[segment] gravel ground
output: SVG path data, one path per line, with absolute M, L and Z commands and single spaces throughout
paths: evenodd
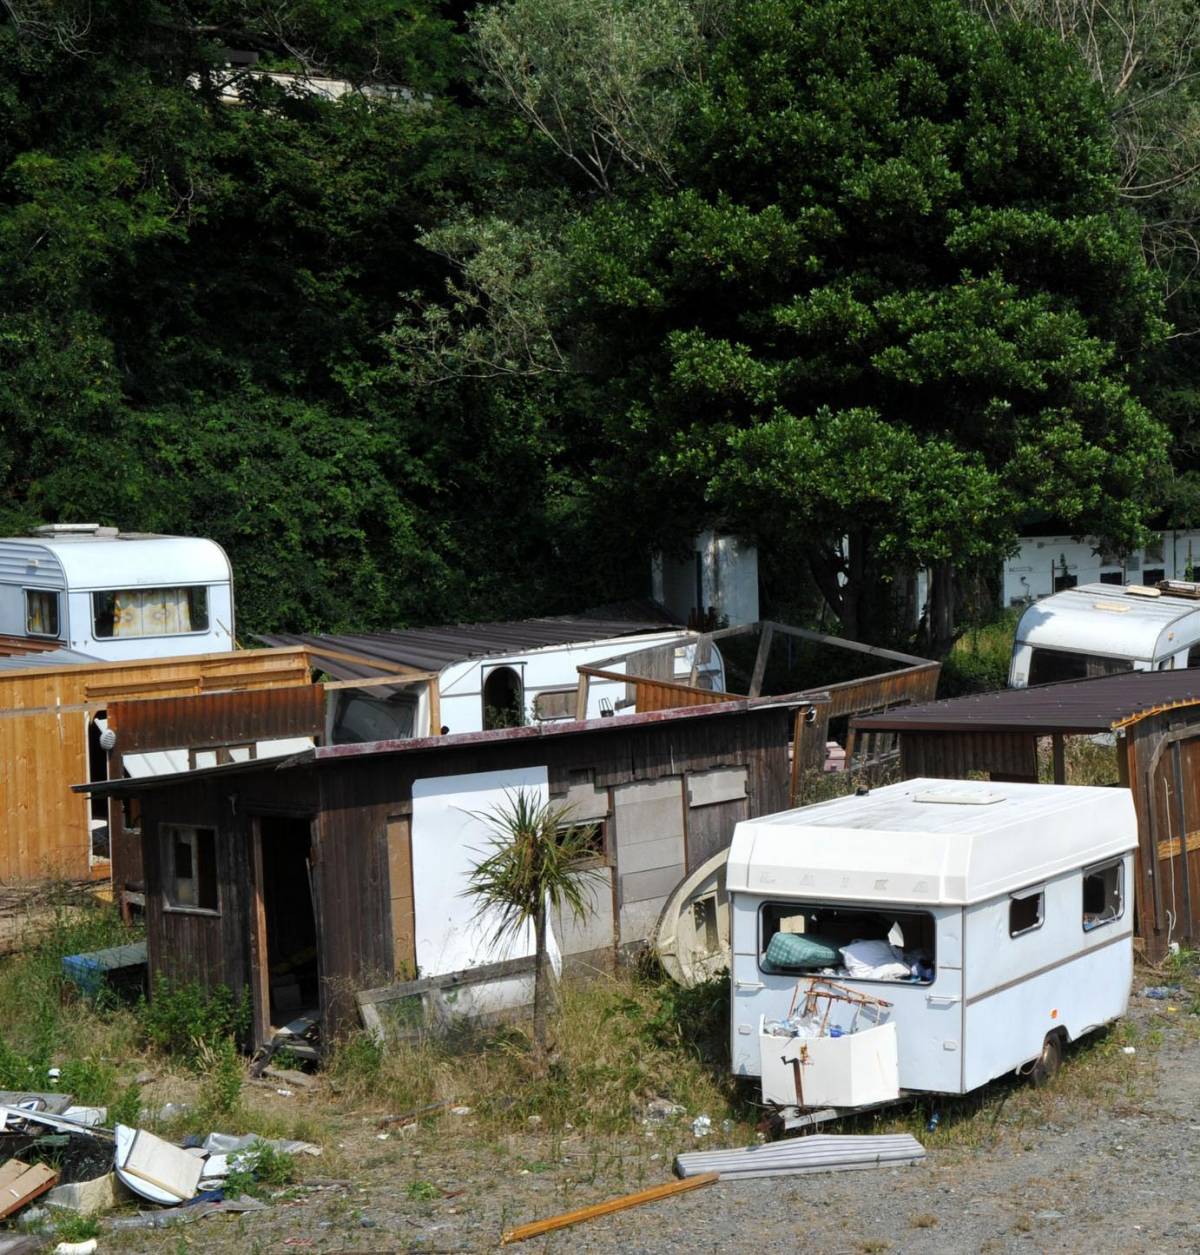
M 964 1109 L 946 1109 L 938 1132 L 926 1136 L 916 1115 L 878 1126 L 916 1130 L 930 1150 L 923 1164 L 899 1169 L 723 1183 L 534 1240 L 526 1249 L 542 1252 L 793 1251 L 799 1248 L 828 1252 L 933 1251 L 1200 1251 L 1200 1195 L 1192 1185 L 1200 1171 L 1200 1021 L 1186 1012 L 1136 998 L 1128 1020 L 1105 1039 L 1072 1053 L 1056 1081 L 1044 1091 L 1002 1081 Z M 103 1234 L 100 1251 L 471 1251 L 495 1249 L 501 1232 L 513 1226 L 668 1180 L 673 1151 L 696 1147 L 688 1119 L 678 1120 L 620 1141 L 570 1131 L 556 1138 L 533 1131 L 488 1142 L 467 1114 L 379 1140 L 376 1113 L 329 1113 L 327 1157 L 303 1163 L 307 1186 L 276 1198 L 269 1212 L 247 1217 L 214 1217 L 164 1231 Z M 348 1183 L 320 1185 L 333 1176 Z

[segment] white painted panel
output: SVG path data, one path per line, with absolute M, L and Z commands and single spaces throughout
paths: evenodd
M 663 904 L 662 897 L 645 901 L 628 903 L 621 906 L 619 914 L 619 938 L 621 946 L 645 940 L 652 934 Z
M 609 813 L 609 798 L 607 789 L 597 789 L 589 783 L 571 785 L 561 803 L 571 808 L 569 819 L 577 823 L 589 820 L 605 819 Z
M 189 757 L 186 749 L 175 749 L 123 755 L 122 764 L 131 777 L 140 778 L 186 772 L 189 768 Z
M 490 850 L 494 839 L 487 825 L 476 813 L 488 813 L 505 802 L 506 794 L 520 788 L 534 792 L 544 802 L 548 796 L 547 768 L 537 766 L 504 771 L 417 780 L 413 783 L 412 856 L 417 965 L 422 976 L 432 976 L 507 959 L 530 956 L 535 951 L 531 926 L 501 944 L 491 942 L 494 921 L 475 918 L 475 900 L 463 896 L 471 871 Z
M 737 800 L 747 796 L 747 769 L 743 768 L 719 769 L 702 773 L 690 774 L 687 778 L 689 797 L 689 806 L 696 807 Z
M 585 880 L 584 885 L 588 908 L 584 918 L 577 921 L 569 910 L 554 915 L 553 924 L 555 934 L 560 940 L 562 953 L 567 956 L 613 947 L 614 931 L 612 890 L 612 869 L 603 866 Z
M 620 876 L 620 899 L 623 904 L 654 899 L 661 908 L 665 899 L 683 877 L 685 871 L 681 863 L 674 866 L 654 869 Z
M 678 837 L 673 836 L 663 839 L 653 840 L 632 844 L 622 844 L 619 852 L 618 865 L 623 878 L 630 874 L 668 867 L 682 868 L 680 841 Z

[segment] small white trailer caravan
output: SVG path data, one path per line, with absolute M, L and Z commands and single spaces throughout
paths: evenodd
M 1104 675 L 1131 670 L 1151 671 L 1184 668 L 1200 660 L 1200 584 L 1164 580 L 1160 586 L 1091 584 L 1065 590 L 1028 605 L 1018 622 L 1010 662 L 1009 687 L 1018 688 L 1050 682 Z
M 788 1124 L 807 1122 L 799 1108 L 852 1108 L 897 1098 L 902 1091 L 962 1094 L 1015 1069 L 1054 1070 L 1064 1045 L 1124 1014 L 1132 976 L 1132 885 L 1137 832 L 1132 795 L 1123 789 L 920 779 L 737 824 L 725 872 L 732 919 L 732 1069 L 739 1076 L 760 1078 L 765 1101 L 782 1109 Z
M 234 649 L 234 606 L 230 562 L 220 546 L 208 539 L 123 533 L 93 524 L 57 524 L 36 529 L 32 536 L 0 539 L 0 634 L 36 638 L 108 662 L 228 651 Z

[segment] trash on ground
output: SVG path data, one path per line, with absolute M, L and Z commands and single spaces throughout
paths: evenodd
M 106 987 L 135 994 L 145 987 L 147 963 L 147 941 L 124 945 L 65 957 L 61 961 L 63 975 L 75 984 L 84 996 L 95 997 Z
M 450 1108 L 450 1113 L 457 1116 L 464 1116 L 470 1114 L 472 1110 L 472 1108 L 468 1106 L 459 1105 Z
M 117 1176 L 129 1189 L 150 1201 L 168 1205 L 175 1205 L 192 1198 L 196 1193 L 204 1166 L 202 1159 L 146 1131 L 119 1124 L 115 1128 L 116 1146 L 114 1160 Z
M 236 1136 L 212 1131 L 204 1140 L 200 1147 L 208 1154 L 229 1154 L 234 1152 L 247 1150 L 259 1145 L 264 1145 L 275 1151 L 294 1155 L 299 1153 L 317 1157 L 322 1153 L 321 1148 L 309 1142 L 285 1139 L 266 1139 L 252 1134 Z
M 44 1164 L 29 1165 L 15 1158 L 0 1166 L 0 1219 L 9 1216 L 51 1189 L 60 1180 L 58 1171 Z
M 262 1076 L 266 1079 L 294 1088 L 303 1089 L 310 1089 L 318 1087 L 319 1081 L 313 1076 L 298 1070 L 270 1067 L 263 1069 Z
M 1141 989 L 1141 997 L 1157 1000 L 1163 1000 L 1180 995 L 1183 991 L 1180 984 L 1168 985 L 1148 986 Z
M 59 1242 L 53 1249 L 55 1255 L 93 1255 L 98 1246 L 97 1239 L 92 1238 L 79 1242 Z
M 716 1173 L 723 1179 L 830 1172 L 881 1166 L 893 1167 L 918 1162 L 926 1156 L 925 1148 L 910 1134 L 888 1135 L 815 1135 L 741 1149 L 687 1152 L 676 1155 L 674 1170 L 682 1178 Z
M 106 1108 L 68 1108 L 61 1114 L 52 1114 L 22 1106 L 0 1105 L 0 1114 L 4 1117 L 6 1129 L 21 1124 L 33 1124 L 67 1132 L 77 1131 L 110 1132 L 102 1128 L 95 1117 L 98 1112 L 103 1119 L 107 1115 Z
M 383 1129 L 393 1125 L 406 1125 L 417 1121 L 426 1116 L 454 1105 L 455 1099 L 448 1099 L 437 1102 L 431 1103 L 404 1114 L 387 1116 L 380 1120 L 378 1127 Z
M 1136 1048 L 1132 1046 L 1126 1046 L 1122 1048 L 1122 1052 L 1126 1055 L 1131 1056 L 1136 1054 Z
M 49 1191 L 45 1198 L 45 1204 L 49 1207 L 57 1207 L 87 1216 L 113 1209 L 124 1194 L 113 1171 L 92 1180 L 61 1184 Z
M 700 1115 L 695 1118 L 692 1125 L 692 1129 L 694 1137 L 701 1138 L 708 1136 L 711 1131 L 712 1122 L 710 1117 L 706 1115 Z
M 0 1090 L 0 1106 L 9 1107 L 19 1107 L 56 1114 L 64 1113 L 73 1103 L 73 1096 L 65 1093 L 55 1092 Z
M 519 1226 L 504 1233 L 501 1238 L 502 1245 L 518 1242 L 593 1219 L 715 1183 L 719 1178 L 716 1172 L 667 1183 L 542 1220 Z
M 197 1220 L 216 1214 L 256 1212 L 266 1210 L 268 1205 L 256 1199 L 243 1196 L 236 1199 L 228 1199 L 221 1201 L 202 1201 L 164 1211 L 140 1211 L 134 1216 L 117 1217 L 107 1224 L 112 1231 L 132 1230 L 151 1228 L 164 1228 Z
M 660 1096 L 652 1099 L 646 1104 L 643 1123 L 651 1123 L 660 1122 L 686 1114 L 686 1108 L 682 1105 Z

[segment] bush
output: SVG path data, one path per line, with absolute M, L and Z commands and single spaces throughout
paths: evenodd
M 226 1039 L 243 1039 L 249 1034 L 251 1010 L 248 990 L 244 990 L 239 1000 L 225 985 L 209 990 L 195 982 L 173 984 L 161 976 L 155 985 L 152 1000 L 140 1004 L 140 1023 L 145 1042 L 161 1052 L 177 1059 L 198 1073 L 212 1066 L 212 1058 L 205 1052 L 219 1050 Z

